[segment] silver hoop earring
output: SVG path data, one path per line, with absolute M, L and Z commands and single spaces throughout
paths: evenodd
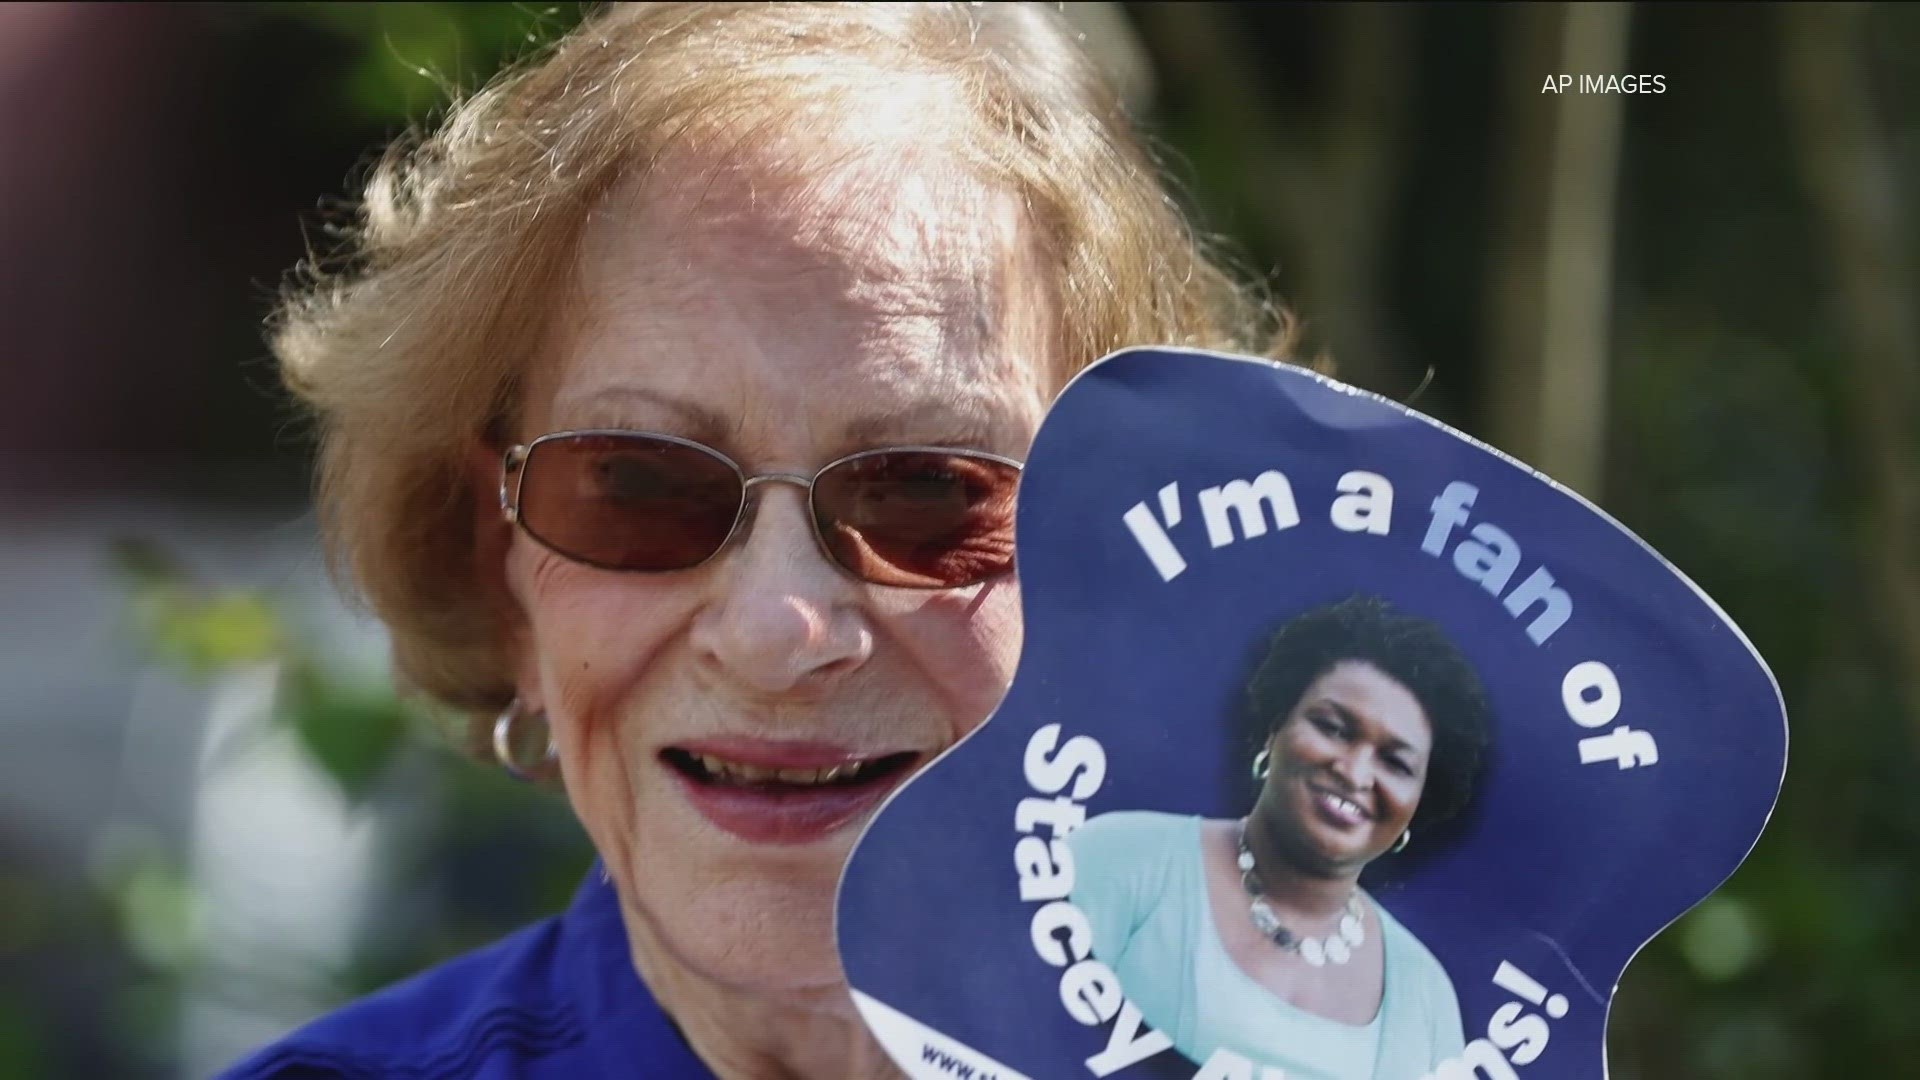
M 1406 829 L 1395 843 L 1391 850 L 1393 853 L 1397 854 L 1405 850 L 1409 844 L 1411 839 L 1411 829 Z
M 551 772 L 558 759 L 558 752 L 544 713 L 525 709 L 516 698 L 497 718 L 492 729 L 492 746 L 497 761 L 510 776 L 523 781 L 535 780 Z M 528 761 L 526 752 L 530 738 L 545 743 L 538 760 Z
M 1254 779 L 1263 782 L 1268 777 L 1270 770 L 1270 750 L 1262 749 L 1253 759 L 1251 772 Z

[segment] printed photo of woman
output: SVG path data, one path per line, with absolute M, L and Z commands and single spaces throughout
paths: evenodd
M 1354 597 L 1295 616 L 1272 637 L 1246 686 L 1246 708 L 1265 736 L 1250 763 L 1259 794 L 1245 818 L 1221 820 L 1138 810 L 1099 814 L 1070 836 L 1076 879 L 1071 898 L 1094 928 L 1093 955 L 1110 966 L 1148 1025 L 1167 1034 L 1185 1057 L 1203 1063 L 1221 1049 L 1284 1072 L 1289 1080 L 1402 1080 L 1420 1076 L 1463 1049 L 1462 1023 L 1452 980 L 1428 949 L 1360 887 L 1361 873 L 1381 856 L 1403 850 L 1469 803 L 1489 740 L 1490 710 L 1478 674 L 1440 627 L 1373 597 Z

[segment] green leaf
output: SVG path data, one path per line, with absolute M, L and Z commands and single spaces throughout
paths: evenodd
M 278 655 L 283 643 L 280 618 L 264 597 L 252 593 L 236 592 L 213 597 L 202 604 L 191 615 L 190 630 L 196 652 L 205 664 L 222 667 L 266 660 Z
M 198 945 L 196 934 L 198 897 L 193 885 L 181 869 L 155 859 L 134 868 L 118 886 L 116 896 L 123 937 L 136 954 L 157 970 L 178 972 L 184 970 L 195 957 Z
M 411 718 L 405 706 L 385 687 L 328 680 L 309 670 L 297 668 L 289 671 L 282 685 L 282 710 L 304 748 L 351 802 L 363 799 L 403 746 Z
M 1708 899 L 1686 917 L 1681 926 L 1678 945 L 1683 956 L 1699 976 L 1710 982 L 1727 982 L 1752 970 L 1764 957 L 1770 947 L 1763 925 L 1752 907 L 1736 897 L 1716 896 Z
M 52 1036 L 57 1029 L 53 1023 L 55 1009 L 43 996 L 30 993 L 24 987 L 19 990 L 10 989 L 0 996 L 0 1065 L 5 1065 L 7 1076 L 25 1078 L 53 1076 Z
M 128 581 L 131 587 L 140 590 L 171 586 L 185 579 L 185 571 L 179 559 L 157 542 L 145 537 L 127 535 L 116 538 L 109 543 L 108 560 L 114 572 Z

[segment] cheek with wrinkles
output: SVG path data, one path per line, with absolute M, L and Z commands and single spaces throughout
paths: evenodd
M 1021 633 L 1017 592 L 1002 585 L 992 585 L 984 592 L 970 596 L 958 594 L 935 596 L 915 610 L 897 617 L 895 627 L 903 647 L 915 656 L 915 660 L 951 698 L 968 727 L 982 720 L 1004 693 L 1018 659 Z
M 530 643 L 546 666 L 559 656 L 577 648 L 588 635 L 579 634 L 579 628 L 592 617 L 591 605 L 592 589 L 582 578 L 585 568 L 543 550 L 521 561 L 517 594 L 535 639 Z
M 527 646 L 534 650 L 548 709 L 563 724 L 592 723 L 621 692 L 621 688 L 641 676 L 662 645 L 674 616 L 668 598 L 636 590 L 637 582 L 603 582 L 607 574 L 543 552 L 523 564 L 521 599 L 532 631 Z

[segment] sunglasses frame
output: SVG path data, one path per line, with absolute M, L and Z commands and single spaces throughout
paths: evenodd
M 568 560 L 591 567 L 620 573 L 666 573 L 699 568 L 723 554 L 741 533 L 742 523 L 748 519 L 755 488 L 768 483 L 788 483 L 804 488 L 809 526 L 821 555 L 840 573 L 865 584 L 927 591 L 966 588 L 1005 576 L 1013 570 L 954 585 L 901 585 L 872 581 L 839 562 L 820 530 L 820 513 L 814 502 L 816 481 L 829 471 L 864 458 L 894 453 L 934 453 L 987 461 L 1014 468 L 1016 489 L 1025 463 L 1000 455 L 973 449 L 915 444 L 875 448 L 844 455 L 823 465 L 810 476 L 796 473 L 748 474 L 738 463 L 717 449 L 693 440 L 668 434 L 629 429 L 588 428 L 548 432 L 527 443 L 510 446 L 503 452 L 498 501 L 503 516 L 542 546 Z M 542 443 L 577 437 L 608 437 L 658 441 L 696 450 L 726 465 L 740 481 L 739 502 L 727 534 L 714 551 L 699 562 L 670 570 L 651 570 L 606 564 L 564 552 L 521 520 L 519 507 L 526 462 Z

